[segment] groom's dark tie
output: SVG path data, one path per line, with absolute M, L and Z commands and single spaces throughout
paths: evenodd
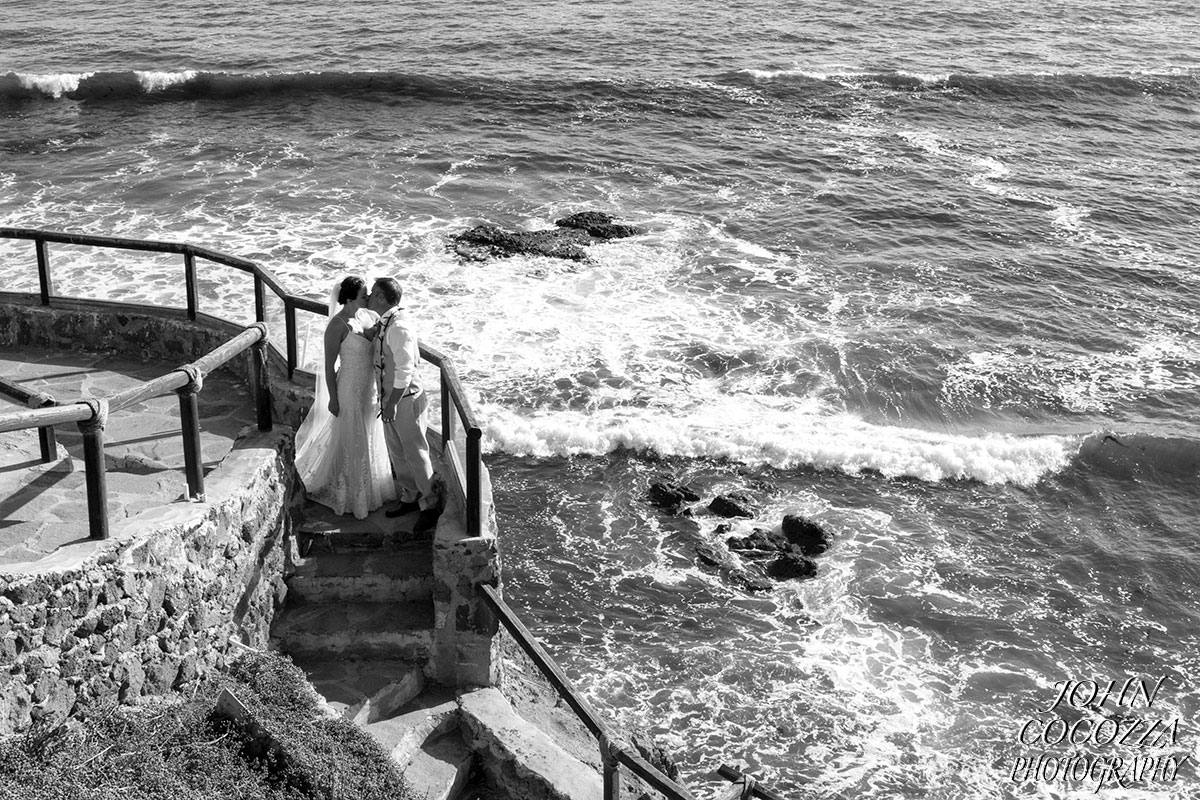
M 377 335 L 379 346 L 379 357 L 376 365 L 378 370 L 378 378 L 377 382 L 379 398 L 379 414 L 381 414 L 389 389 L 383 385 L 386 369 L 385 361 L 386 335 L 387 329 L 397 315 L 393 312 L 383 320 Z

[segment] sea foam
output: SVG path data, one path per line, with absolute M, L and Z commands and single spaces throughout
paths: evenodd
M 787 468 L 802 466 L 839 470 L 852 474 L 870 470 L 891 477 L 911 477 L 929 481 L 968 479 L 992 484 L 1009 483 L 1026 486 L 1067 466 L 1083 439 L 1065 436 L 963 435 L 870 424 L 849 416 L 807 416 L 792 410 L 772 409 L 749 398 L 726 397 L 715 400 L 708 408 L 694 408 L 674 413 L 624 409 L 586 413 L 559 411 L 530 414 L 487 403 L 480 410 L 489 421 L 486 443 L 491 449 L 519 455 L 544 456 L 605 453 L 621 448 L 652 451 L 661 455 L 722 459 Z
M 161 91 L 172 86 L 188 82 L 196 77 L 199 73 L 194 70 L 185 70 L 183 71 L 136 71 L 135 75 L 143 90 L 147 92 Z
M 39 91 L 54 98 L 58 98 L 67 93 L 77 91 L 81 82 L 91 77 L 95 73 L 89 72 L 82 73 L 65 73 L 37 74 L 17 73 L 16 76 L 21 86 L 26 89 Z

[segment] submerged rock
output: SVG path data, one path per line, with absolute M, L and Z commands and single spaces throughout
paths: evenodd
M 767 574 L 773 578 L 782 581 L 793 580 L 797 578 L 810 578 L 817 574 L 817 563 L 807 556 L 798 555 L 794 553 L 785 553 L 767 565 Z
M 782 526 L 782 534 L 805 555 L 816 555 L 826 552 L 832 544 L 833 535 L 818 524 L 798 515 L 787 514 L 783 519 Z
M 642 233 L 640 229 L 634 226 L 615 223 L 613 217 L 605 213 L 592 211 L 573 214 L 555 221 L 555 225 L 561 228 L 565 228 L 585 230 L 591 237 L 603 240 L 628 237 Z
M 573 214 L 555 221 L 556 228 L 537 231 L 506 231 L 495 225 L 480 225 L 452 237 L 451 244 L 456 253 L 465 260 L 482 261 L 495 257 L 508 257 L 514 255 L 531 255 L 582 261 L 587 259 L 585 247 L 596 241 L 604 241 L 636 235 L 643 232 L 634 226 L 615 223 L 612 216 L 601 212 L 590 211 Z
M 491 257 L 506 257 L 519 254 L 536 255 L 580 261 L 586 260 L 587 256 L 583 245 L 590 243 L 590 237 L 581 231 L 557 229 L 528 232 L 510 232 L 493 225 L 479 225 L 453 238 L 455 252 L 466 260 L 483 261 Z
M 790 551 L 792 543 L 781 533 L 762 528 L 756 528 L 746 537 L 730 537 L 725 541 L 730 550 L 742 552 L 746 556 L 753 557 L 757 554 L 768 555 L 774 553 Z
M 703 565 L 715 567 L 721 567 L 726 565 L 726 561 L 722 559 L 716 549 L 710 545 L 706 544 L 700 544 L 696 546 L 696 553 L 697 557 Z
M 686 502 L 696 502 L 701 497 L 689 488 L 667 481 L 656 481 L 649 487 L 649 499 L 652 504 L 672 514 L 679 513 L 681 506 Z
M 747 506 L 749 505 L 749 498 L 742 494 L 731 494 L 729 495 L 718 495 L 708 505 L 709 510 L 719 516 L 728 518 L 739 517 L 749 518 L 754 516 Z

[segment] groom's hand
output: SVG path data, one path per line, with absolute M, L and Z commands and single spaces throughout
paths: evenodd
M 385 424 L 390 424 L 396 419 L 396 411 L 398 403 L 389 398 L 385 404 L 382 411 L 382 419 Z
M 328 407 L 329 412 L 335 417 L 339 416 L 340 408 L 339 403 L 337 397 L 332 397 L 329 402 Z

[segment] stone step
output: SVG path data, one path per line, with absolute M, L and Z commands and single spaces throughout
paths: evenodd
M 355 659 L 351 660 L 331 660 L 297 661 L 297 666 L 303 669 L 312 685 L 325 700 L 328 707 L 358 724 L 365 726 L 378 720 L 387 720 L 421 694 L 425 684 L 422 665 L 393 659 Z
M 461 728 L 461 735 L 473 750 L 487 755 L 482 765 L 488 782 L 501 796 L 555 800 L 591 800 L 602 795 L 602 780 L 596 770 L 566 752 L 549 735 L 519 716 L 502 693 L 493 687 L 465 693 L 459 697 Z
M 406 783 L 410 786 L 415 797 L 423 797 L 429 800 L 457 800 L 470 775 L 474 755 L 456 730 L 429 742 L 415 753 L 410 761 L 401 765 Z
M 427 742 L 458 730 L 459 726 L 459 709 L 454 690 L 431 687 L 392 717 L 372 722 L 364 727 L 380 744 L 399 765 L 407 764 Z
M 431 601 L 408 602 L 384 602 L 299 603 L 287 606 L 272 627 L 271 636 L 276 646 L 297 660 L 330 660 L 338 658 L 393 659 L 424 664 L 428 662 L 432 642 L 433 606 Z
M 343 553 L 352 553 L 358 551 L 384 551 L 400 549 L 413 542 L 429 541 L 430 536 L 415 536 L 410 529 L 415 522 L 415 518 L 411 521 L 401 521 L 406 527 L 393 530 L 357 529 L 349 526 L 333 530 L 316 530 L 306 527 L 302 522 L 296 533 L 297 542 L 302 556 Z
M 311 554 L 303 560 L 296 572 L 287 582 L 290 596 L 308 602 L 351 601 L 408 602 L 431 599 L 433 586 L 431 546 L 417 543 L 390 550 Z

